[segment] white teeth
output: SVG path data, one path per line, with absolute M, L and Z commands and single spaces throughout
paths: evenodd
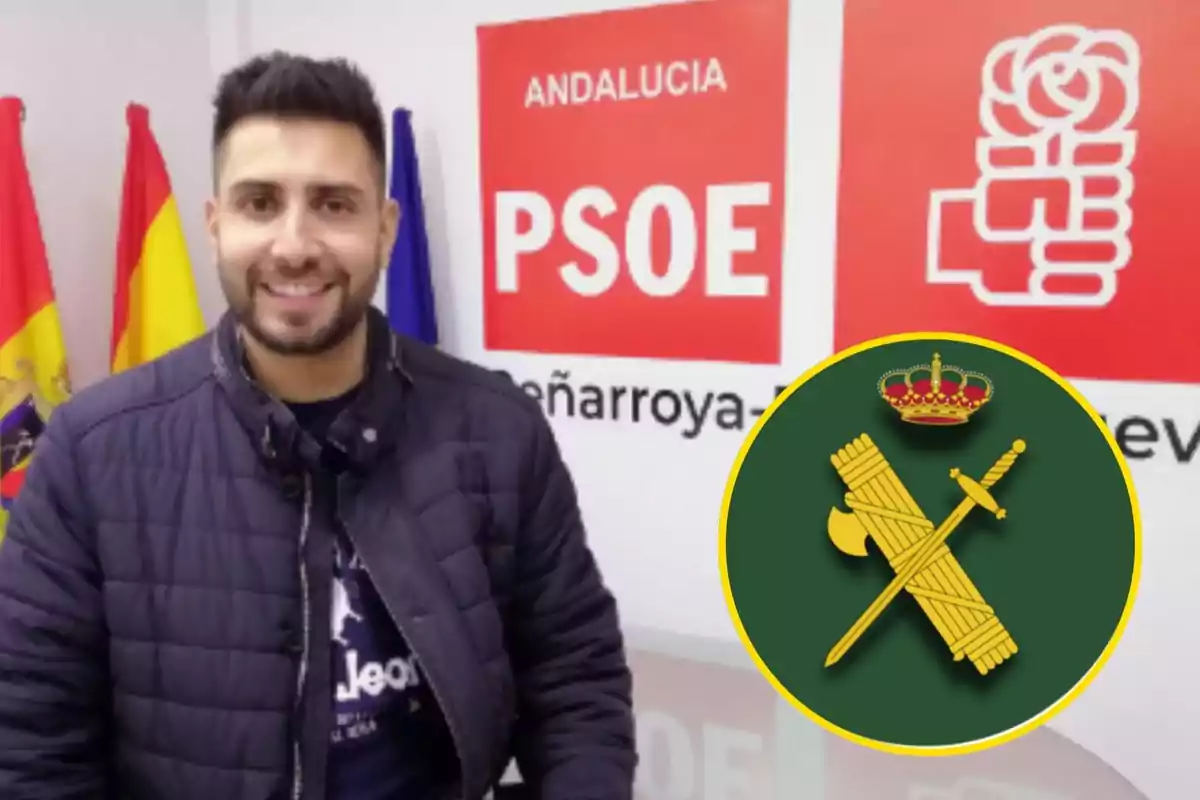
M 272 285 L 270 288 L 273 293 L 280 295 L 297 297 L 317 295 L 322 290 L 321 286 L 299 284 L 293 283 Z

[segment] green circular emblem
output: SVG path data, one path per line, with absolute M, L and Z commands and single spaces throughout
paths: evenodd
M 814 721 L 837 735 L 883 751 L 919 755 L 943 755 L 984 750 L 1033 730 L 1078 696 L 1114 650 L 1134 602 L 1140 566 L 1141 536 L 1137 502 L 1128 469 L 1100 416 L 1065 380 L 1029 356 L 988 340 L 952 334 L 922 333 L 878 339 L 844 351 L 804 375 L 779 396 L 748 436 L 731 473 L 722 510 L 720 565 L 729 608 L 745 646 L 772 685 Z

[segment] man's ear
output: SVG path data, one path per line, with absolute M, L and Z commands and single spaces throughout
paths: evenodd
M 394 198 L 389 197 L 384 203 L 381 224 L 381 235 L 380 244 L 382 251 L 379 255 L 381 263 L 386 267 L 389 262 L 398 232 L 398 226 L 401 218 L 402 212 L 398 203 Z
M 218 223 L 217 202 L 216 198 L 209 198 L 204 205 L 205 224 L 206 230 L 211 242 L 215 245 L 217 240 L 218 228 Z

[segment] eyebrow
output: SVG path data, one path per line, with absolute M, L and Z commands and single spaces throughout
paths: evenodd
M 366 191 L 353 183 L 339 182 L 332 183 L 317 183 L 308 187 L 309 192 L 318 196 L 339 195 L 350 195 L 356 197 L 365 197 Z M 280 189 L 280 184 L 271 181 L 252 179 L 244 179 L 231 185 L 229 191 L 235 194 L 241 194 L 255 192 L 274 192 Z
M 366 191 L 355 184 L 341 182 L 343 183 L 327 183 L 317 184 L 310 188 L 310 191 L 319 196 L 334 195 L 346 195 L 358 198 L 366 195 Z

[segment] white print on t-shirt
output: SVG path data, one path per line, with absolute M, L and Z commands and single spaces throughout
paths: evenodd
M 332 638 L 344 648 L 350 646 L 345 637 L 346 624 L 351 620 L 362 621 L 362 615 L 352 607 L 344 576 L 335 576 L 333 581 L 332 608 Z
M 375 733 L 378 726 L 374 719 L 366 715 L 358 713 L 337 714 L 336 724 L 331 737 L 334 744 L 346 741 L 356 740 Z
M 345 655 L 347 682 L 338 683 L 336 698 L 338 702 L 347 702 L 360 699 L 364 694 L 376 698 L 386 690 L 401 691 L 420 685 L 415 656 L 403 657 L 394 657 L 383 663 L 368 661 L 360 666 L 358 651 L 348 650 Z
M 419 677 L 414 656 L 390 658 L 386 661 L 366 661 L 360 665 L 358 651 L 352 648 L 345 634 L 347 626 L 351 620 L 360 622 L 364 620 L 361 611 L 354 608 L 348 585 L 349 574 L 356 569 L 361 569 L 361 562 L 356 553 L 333 579 L 332 606 L 332 638 L 341 646 L 347 680 L 337 685 L 336 698 L 339 703 L 360 700 L 364 696 L 377 697 L 388 689 L 400 692 L 419 684 Z M 337 560 L 340 564 L 345 561 L 339 549 Z

